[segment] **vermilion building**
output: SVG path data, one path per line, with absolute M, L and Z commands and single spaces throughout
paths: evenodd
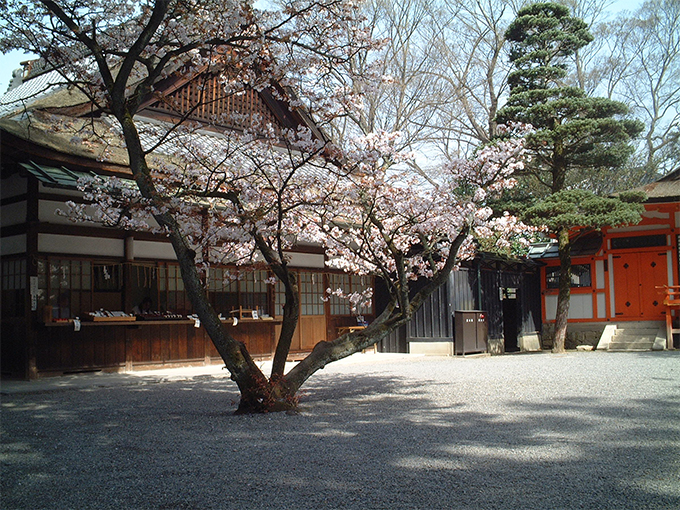
M 665 287 L 678 285 L 678 236 L 680 232 L 680 168 L 657 182 L 641 188 L 648 196 L 642 220 L 639 224 L 615 228 L 606 228 L 601 232 L 595 232 L 576 241 L 572 253 L 572 281 L 567 348 L 582 344 L 590 344 L 599 348 L 640 350 L 672 348 L 672 341 L 668 341 L 665 328 L 666 314 L 675 312 L 664 305 Z M 559 265 L 556 243 L 544 243 L 533 247 L 530 256 L 543 261 L 545 265 L 541 270 L 543 337 L 548 339 L 554 324 L 557 302 Z

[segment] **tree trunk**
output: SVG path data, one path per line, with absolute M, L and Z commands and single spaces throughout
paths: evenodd
M 559 288 L 556 315 L 555 327 L 552 351 L 558 353 L 565 351 L 565 346 L 570 300 L 571 276 L 572 276 L 571 265 L 571 245 L 568 228 L 562 228 L 558 233 L 558 247 L 560 263 Z
M 275 406 L 279 400 L 283 400 L 277 385 L 267 380 L 248 352 L 243 343 L 236 340 L 229 334 L 208 299 L 207 293 L 196 267 L 195 254 L 175 218 L 167 211 L 154 216 L 160 225 L 166 228 L 179 264 L 185 290 L 198 316 L 235 382 L 239 388 L 241 396 L 238 412 L 264 412 Z M 152 180 L 140 139 L 131 113 L 125 111 L 118 118 L 121 124 L 127 145 L 130 167 L 141 194 L 162 207 L 163 199 L 158 193 Z
M 284 282 L 285 290 L 285 302 L 283 308 L 283 319 L 274 357 L 271 374 L 272 379 L 283 376 L 286 362 L 289 354 L 293 336 L 297 327 L 299 319 L 299 305 L 298 286 L 296 277 L 293 273 L 287 272 L 287 276 L 288 282 Z
M 293 368 L 284 378 L 287 389 L 293 396 L 306 380 L 317 371 L 324 368 L 328 363 L 339 360 L 375 344 L 401 325 L 406 324 L 424 303 L 426 299 L 446 281 L 451 273 L 458 258 L 458 252 L 461 246 L 467 238 L 470 228 L 466 226 L 451 244 L 448 257 L 444 265 L 437 274 L 413 295 L 409 296 L 409 283 L 405 283 L 405 291 L 403 300 L 393 294 L 390 302 L 382 313 L 370 324 L 365 329 L 344 335 L 330 342 L 323 341 L 318 343 L 310 354 Z
M 376 343 L 386 336 L 392 330 L 408 320 L 409 315 L 401 313 L 401 309 L 396 309 L 393 302 L 365 329 L 346 334 L 330 342 L 324 341 L 317 343 L 311 353 L 296 365 L 284 378 L 287 390 L 294 394 L 310 376 L 330 363 L 344 358 Z

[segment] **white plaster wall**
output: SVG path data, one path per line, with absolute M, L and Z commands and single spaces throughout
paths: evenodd
M 290 258 L 290 265 L 294 267 L 317 268 L 324 268 L 325 266 L 324 255 L 322 254 L 296 253 L 292 252 L 285 252 Z
M 38 251 L 48 253 L 63 253 L 77 255 L 103 256 L 120 257 L 124 256 L 124 239 L 112 239 L 96 237 L 85 237 L 69 235 L 49 234 L 38 234 Z
M 4 256 L 9 255 L 25 253 L 26 249 L 27 240 L 25 234 L 22 234 L 14 236 L 4 237 L 0 239 L 0 255 Z
M 605 293 L 597 293 L 596 300 L 597 298 L 597 317 L 600 318 L 606 318 L 606 298 Z
M 27 205 L 25 201 L 7 204 L 0 207 L 0 225 L 3 227 L 14 225 L 22 224 L 26 222 Z
M 135 259 L 147 259 L 170 260 L 176 260 L 176 256 L 171 244 L 167 243 L 152 241 L 146 241 L 134 240 L 133 255 Z
M 590 319 L 594 317 L 592 299 L 592 294 L 572 294 L 570 298 L 569 312 L 568 319 Z M 558 296 L 555 294 L 545 296 L 546 316 L 546 320 L 555 320 Z
M 596 282 L 595 283 L 597 289 L 605 289 L 605 279 L 604 260 L 596 260 L 595 263 Z
M 74 225 L 101 226 L 101 224 L 95 222 L 85 221 L 74 222 L 67 216 L 61 214 L 57 214 L 58 209 L 67 214 L 68 210 L 68 207 L 65 202 L 46 200 L 40 200 L 39 205 L 39 220 L 46 223 L 66 225 Z M 85 213 L 93 217 L 96 217 L 95 208 L 91 206 L 86 206 Z
M 670 261 L 667 264 L 668 286 L 673 286 L 675 285 L 673 275 L 673 262 L 672 251 L 668 249 L 667 254 L 667 261 Z
M 54 224 L 63 224 L 74 225 L 75 223 L 71 221 L 68 217 L 57 214 L 57 209 L 67 213 L 68 208 L 64 202 L 40 200 L 39 202 L 38 209 L 39 221 Z

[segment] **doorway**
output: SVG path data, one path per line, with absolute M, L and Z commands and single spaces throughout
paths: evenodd
M 631 253 L 613 256 L 615 317 L 620 318 L 636 318 L 640 320 L 660 320 L 665 318 L 665 309 L 662 303 L 663 299 L 656 287 L 668 284 L 668 252 L 644 252 L 642 253 Z
M 503 295 L 502 305 L 503 315 L 503 322 L 504 342 L 505 352 L 516 352 L 520 351 L 518 343 L 519 321 L 520 312 L 519 307 L 519 301 L 517 298 L 517 288 L 503 288 Z

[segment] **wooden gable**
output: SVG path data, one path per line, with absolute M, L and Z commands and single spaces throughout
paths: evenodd
M 186 116 L 188 119 L 225 128 L 242 130 L 250 126 L 255 117 L 259 116 L 264 123 L 269 123 L 280 127 L 280 123 L 257 91 L 250 89 L 242 92 L 231 94 L 226 94 L 218 76 L 200 76 L 193 80 L 185 83 L 177 89 L 165 94 L 147 107 L 145 110 L 167 114 L 173 117 Z
M 225 129 L 243 130 L 252 126 L 255 119 L 259 119 L 264 124 L 271 124 L 278 133 L 283 128 L 295 129 L 301 125 L 312 127 L 316 136 L 321 136 L 317 129 L 300 114 L 291 110 L 286 102 L 276 98 L 269 90 L 258 91 L 250 88 L 230 94 L 226 93 L 219 75 L 202 74 L 189 81 L 178 80 L 166 87 L 161 87 L 162 92 L 157 92 L 151 100 L 147 101 L 144 111 L 158 118 L 180 119 L 184 118 L 218 128 Z M 277 86 L 278 92 L 284 92 Z

